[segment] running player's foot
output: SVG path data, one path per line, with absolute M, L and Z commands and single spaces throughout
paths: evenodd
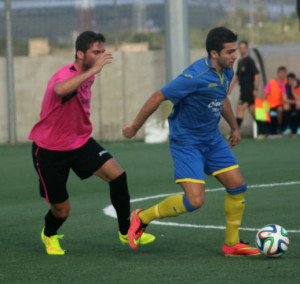
M 154 235 L 146 233 L 143 233 L 140 239 L 140 243 L 141 245 L 145 245 L 155 241 L 156 237 Z M 121 242 L 121 243 L 126 244 L 130 243 L 129 242 L 128 238 L 128 234 L 124 235 L 122 235 L 119 231 L 119 238 Z
M 256 256 L 261 255 L 261 254 L 258 249 L 255 248 L 250 246 L 247 244 L 241 241 L 239 241 L 241 242 L 234 246 L 227 246 L 225 243 L 222 250 L 224 255 L 227 256 Z
M 134 249 L 137 249 L 140 243 L 140 240 L 143 233 L 147 225 L 142 223 L 142 222 L 138 215 L 141 211 L 144 211 L 141 209 L 136 209 L 138 210 L 134 210 L 131 216 L 131 223 L 130 227 L 128 231 L 128 238 L 130 246 Z
M 41 233 L 41 238 L 45 246 L 47 254 L 50 255 L 63 255 L 65 254 L 65 250 L 64 250 L 60 247 L 59 240 L 57 239 L 62 239 L 64 235 L 54 235 L 50 237 L 46 236 L 44 233 L 44 227 Z

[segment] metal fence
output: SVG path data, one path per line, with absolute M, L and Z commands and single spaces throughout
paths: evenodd
M 164 48 L 164 33 L 165 5 L 163 0 L 9 0 L 12 8 L 11 14 L 14 55 L 29 55 L 34 44 L 39 45 L 34 39 L 41 38 L 46 41 L 40 43 L 40 49 L 44 45 L 44 52 L 53 53 L 73 47 L 74 37 L 81 31 L 90 29 L 100 31 L 107 35 L 108 43 L 116 48 L 122 49 L 122 43 L 128 43 L 147 42 L 151 50 Z M 188 4 L 188 13 L 190 32 L 190 46 L 199 48 L 203 46 L 205 32 L 214 25 L 227 25 L 236 30 L 240 35 L 256 44 L 289 43 L 299 40 L 295 23 L 296 17 L 294 0 L 276 0 L 272 1 L 244 0 L 225 1 L 217 0 L 212 1 L 202 0 L 186 0 Z M 5 44 L 6 38 L 5 0 L 0 0 L 0 56 L 5 56 L 6 48 Z

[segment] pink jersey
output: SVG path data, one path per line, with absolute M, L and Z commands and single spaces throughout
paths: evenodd
M 74 63 L 63 67 L 54 74 L 49 80 L 42 104 L 39 122 L 35 124 L 28 138 L 33 141 L 39 146 L 48 150 L 67 151 L 78 148 L 85 144 L 90 137 L 92 130 L 92 125 L 90 119 L 91 86 L 96 76 L 91 77 L 80 86 L 74 93 L 62 98 L 58 97 L 53 90 L 56 83 L 63 81 L 80 73 Z
M 277 79 L 276 81 L 278 86 L 282 91 L 282 93 L 285 93 L 285 87 L 286 81 L 285 81 L 282 83 L 280 83 Z M 270 81 L 268 81 L 267 84 L 264 89 L 264 93 L 269 94 L 271 89 Z

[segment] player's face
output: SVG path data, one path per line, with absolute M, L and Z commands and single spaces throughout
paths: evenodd
M 223 48 L 220 53 L 217 57 L 217 64 L 219 65 L 220 69 L 229 68 L 229 69 L 233 68 L 233 65 L 235 61 L 237 58 L 237 43 L 235 42 L 233 43 L 225 43 Z
M 105 52 L 105 48 L 103 43 L 99 42 L 95 42 L 95 43 L 91 45 L 91 46 L 86 52 L 84 55 L 83 61 L 82 62 L 84 69 L 86 70 L 92 67 L 97 59 Z
M 285 70 L 280 70 L 278 73 L 278 79 L 282 81 L 283 81 L 287 78 L 286 77 L 287 74 Z
M 242 43 L 239 45 L 239 53 L 240 53 L 242 57 L 246 57 L 248 54 L 248 48 L 246 44 Z
M 291 86 L 297 85 L 296 84 L 296 79 L 290 77 L 287 79 L 287 83 Z

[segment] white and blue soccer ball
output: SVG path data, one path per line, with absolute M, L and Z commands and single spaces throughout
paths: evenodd
M 256 245 L 258 249 L 260 252 L 268 257 L 278 257 L 287 252 L 287 251 L 289 247 L 289 237 L 287 231 L 281 226 L 277 224 L 269 224 L 260 229 L 257 233 L 256 238 Z

